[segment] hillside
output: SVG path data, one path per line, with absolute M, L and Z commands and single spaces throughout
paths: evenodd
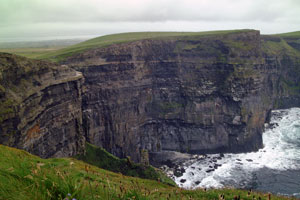
M 134 41 L 148 39 L 162 39 L 166 40 L 171 39 L 175 39 L 179 37 L 198 37 L 211 36 L 227 34 L 250 31 L 248 30 L 228 30 L 224 31 L 219 31 L 197 32 L 146 32 L 124 33 L 108 35 L 103 36 L 88 40 L 84 42 L 65 48 L 53 52 L 42 54 L 35 58 L 41 59 L 45 59 L 57 62 L 57 61 L 61 61 L 72 55 L 83 52 L 90 49 L 97 48 L 101 48 L 116 44 L 132 42 Z
M 274 36 L 285 37 L 283 38 L 288 37 L 296 37 L 300 38 L 300 31 L 294 31 L 296 32 L 292 32 L 277 34 L 272 35 Z
M 232 199 L 236 196 L 240 196 L 243 200 L 251 200 L 254 198 L 268 199 L 268 195 L 255 192 L 251 192 L 248 196 L 248 191 L 230 189 L 218 190 L 209 190 L 205 192 L 201 189 L 192 191 L 185 190 L 160 183 L 160 182 L 129 177 L 107 171 L 85 163 L 71 158 L 51 159 L 42 159 L 32 155 L 24 151 L 0 145 L 0 200 L 8 200 L 6 199 L 16 200 L 20 199 L 25 200 L 35 200 L 47 199 L 56 200 L 68 198 L 70 199 L 74 198 L 78 200 L 117 199 L 173 199 L 218 199 L 221 194 L 225 195 L 225 199 Z M 276 200 L 283 199 L 291 199 L 293 198 L 276 197 L 272 195 L 272 199 Z

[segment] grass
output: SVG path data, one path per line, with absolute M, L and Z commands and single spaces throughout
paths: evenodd
M 32 155 L 24 151 L 0 145 L 0 200 L 15 200 L 19 199 L 26 200 L 41 200 L 45 199 L 49 200 L 70 199 L 74 198 L 78 200 L 82 199 L 86 200 L 105 199 L 109 200 L 114 199 L 141 199 L 139 200 L 161 199 L 218 199 L 221 194 L 225 195 L 225 199 L 232 199 L 236 196 L 240 196 L 243 200 L 251 200 L 254 195 L 257 199 L 259 195 L 263 199 L 268 199 L 268 195 L 255 192 L 251 192 L 249 196 L 247 191 L 233 189 L 211 190 L 204 191 L 203 189 L 193 190 L 186 190 L 175 187 L 156 181 L 124 176 L 119 173 L 114 173 L 88 164 L 73 158 L 63 158 L 43 159 Z M 272 195 L 272 200 L 287 199 L 293 199 L 291 198 L 281 197 Z
M 130 161 L 130 158 L 125 159 L 121 159 L 109 153 L 104 149 L 93 145 L 86 142 L 86 151 L 84 155 L 80 155 L 76 156 L 76 158 L 85 162 L 96 166 L 100 168 L 104 169 L 125 175 L 129 176 L 155 180 L 159 180 L 164 183 L 175 186 L 176 184 L 159 170 L 147 165 L 137 164 Z
M 294 31 L 296 32 L 291 32 L 278 34 L 274 34 L 273 36 L 288 37 L 299 37 L 300 39 L 300 31 Z
M 280 55 L 285 54 L 296 57 L 299 57 L 299 51 L 296 49 L 292 47 L 288 44 L 286 40 L 282 39 L 281 40 L 277 42 L 278 41 L 266 41 L 262 43 L 262 47 L 263 51 L 268 53 L 271 54 L 275 54 Z
M 42 55 L 57 51 L 57 50 L 67 47 L 65 46 L 62 46 L 58 47 L 48 47 L 40 48 L 42 47 L 34 48 L 36 47 L 28 48 L 16 48 L 4 49 L 6 48 L 0 49 L 0 52 L 3 52 L 15 54 L 21 56 L 28 57 L 26 58 L 36 59 L 42 56 Z
M 14 42 L 0 42 L 0 52 L 12 53 L 18 55 L 34 59 L 39 57 L 44 54 L 56 51 L 59 49 L 65 48 L 72 45 L 79 43 L 83 41 L 82 39 L 62 39 L 58 40 L 52 40 L 34 41 Z
M 198 32 L 145 32 L 125 33 L 108 35 L 99 37 L 65 48 L 52 52 L 47 53 L 43 54 L 36 58 L 42 59 L 46 59 L 57 62 L 61 61 L 70 56 L 74 54 L 80 53 L 90 49 L 97 48 L 101 48 L 109 46 L 113 44 L 125 43 L 139 40 L 148 39 L 174 39 L 178 37 L 200 37 L 216 35 L 220 35 L 250 31 L 248 30 L 228 30 L 224 31 L 220 31 Z

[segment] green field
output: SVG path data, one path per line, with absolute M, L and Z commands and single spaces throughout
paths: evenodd
M 157 199 L 206 199 L 218 199 L 221 194 L 225 195 L 225 199 L 232 199 L 236 196 L 240 196 L 243 200 L 251 200 L 254 198 L 268 199 L 268 195 L 255 192 L 248 193 L 247 191 L 233 189 L 211 190 L 204 191 L 203 189 L 193 190 L 186 190 L 163 183 L 159 181 L 149 180 L 125 176 L 119 173 L 114 173 L 77 160 L 72 158 L 63 158 L 43 159 L 32 155 L 24 151 L 0 145 L 0 200 L 42 200 L 47 199 L 51 200 L 70 199 L 74 198 L 77 200 L 102 200 L 121 199 L 125 200 L 136 199 L 144 200 Z M 272 200 L 287 199 L 293 199 L 291 198 L 280 197 L 272 195 Z
M 296 32 L 291 32 L 278 34 L 274 34 L 274 36 L 287 37 L 300 37 L 300 31 L 294 31 Z
M 30 47 L 12 48 L 7 48 L 7 44 L 5 48 L 1 48 L 0 44 L 0 52 L 6 52 L 15 54 L 35 59 L 42 59 L 57 62 L 63 61 L 63 60 L 72 55 L 83 52 L 90 49 L 97 48 L 101 48 L 109 46 L 115 44 L 131 42 L 139 40 L 148 39 L 175 39 L 179 37 L 187 37 L 192 38 L 212 36 L 242 32 L 252 31 L 247 29 L 244 30 L 229 30 L 219 31 L 197 32 L 142 32 L 124 33 L 108 35 L 99 37 L 92 39 L 73 45 L 68 45 L 65 43 L 60 46 L 55 43 L 55 45 L 39 46 Z M 300 31 L 295 32 L 269 35 L 272 36 L 276 36 L 286 38 L 291 38 L 300 37 Z
M 220 31 L 198 32 L 145 32 L 125 33 L 108 35 L 99 37 L 74 45 L 55 51 L 47 53 L 41 53 L 37 58 L 41 59 L 45 59 L 57 62 L 61 61 L 70 56 L 77 53 L 83 52 L 90 49 L 97 48 L 101 48 L 109 46 L 113 44 L 124 43 L 129 42 L 146 39 L 175 39 L 178 37 L 200 37 L 214 35 L 231 34 L 229 33 L 243 32 L 250 31 L 248 30 L 231 30 L 227 31 Z
M 0 47 L 0 52 L 3 52 L 10 53 L 22 56 L 33 59 L 36 59 L 40 57 L 45 54 L 56 52 L 58 50 L 66 47 L 67 46 L 63 46 L 59 47 L 46 47 L 40 48 L 42 47 L 36 48 L 35 47 L 29 48 L 6 48 L 8 49 L 3 48 L 2 50 Z
M 59 40 L 53 40 L 35 41 L 15 42 L 1 42 L 0 45 L 0 52 L 4 52 L 11 53 L 30 58 L 35 59 L 46 53 L 54 52 L 60 49 L 65 48 L 72 45 L 77 44 L 85 40 L 81 39 L 61 39 Z

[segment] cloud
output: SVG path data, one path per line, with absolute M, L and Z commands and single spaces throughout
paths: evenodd
M 300 0 L 234 0 L 25 0 L 1 0 L 6 2 L 1 4 L 0 11 L 0 36 L 8 35 L 18 30 L 29 35 L 47 31 L 52 33 L 59 32 L 65 32 L 65 34 L 74 30 L 79 34 L 81 29 L 90 30 L 90 33 L 99 32 L 100 28 L 95 26 L 102 26 L 102 33 L 110 32 L 113 30 L 118 32 L 135 29 L 144 30 L 148 28 L 156 29 L 157 24 L 165 24 L 157 27 L 163 28 L 169 27 L 169 30 L 175 30 L 188 31 L 192 30 L 190 24 L 201 26 L 203 30 L 211 24 L 211 27 L 230 29 L 234 25 L 238 28 L 247 25 L 251 25 L 247 28 L 262 28 L 263 32 L 275 31 L 280 32 L 290 31 L 296 29 L 300 29 Z M 288 27 L 288 30 L 283 30 L 283 27 Z
M 21 22 L 77 22 L 116 22 L 120 21 L 141 22 L 179 21 L 177 20 L 194 21 L 208 20 L 210 21 L 219 20 L 224 21 L 228 20 L 233 21 L 247 21 L 254 20 L 271 21 L 276 20 L 282 17 L 287 17 L 287 13 L 299 13 L 299 3 L 295 0 L 263 0 L 207 0 L 117 0 L 36 0 L 6 0 L 7 2 L 4 6 L 4 12 L 1 12 L 1 16 L 6 16 L 7 19 L 16 23 Z

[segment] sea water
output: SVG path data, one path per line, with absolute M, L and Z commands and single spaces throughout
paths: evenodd
M 180 177 L 174 177 L 176 183 L 182 187 L 191 189 L 199 187 L 208 188 L 234 187 L 237 188 L 251 189 L 278 194 L 300 197 L 300 108 L 293 108 L 289 109 L 272 111 L 272 116 L 270 122 L 270 127 L 266 129 L 263 135 L 263 141 L 264 147 L 257 152 L 236 154 L 225 154 L 223 158 L 218 155 L 220 154 L 210 155 L 207 157 L 189 164 L 185 169 L 185 173 Z

